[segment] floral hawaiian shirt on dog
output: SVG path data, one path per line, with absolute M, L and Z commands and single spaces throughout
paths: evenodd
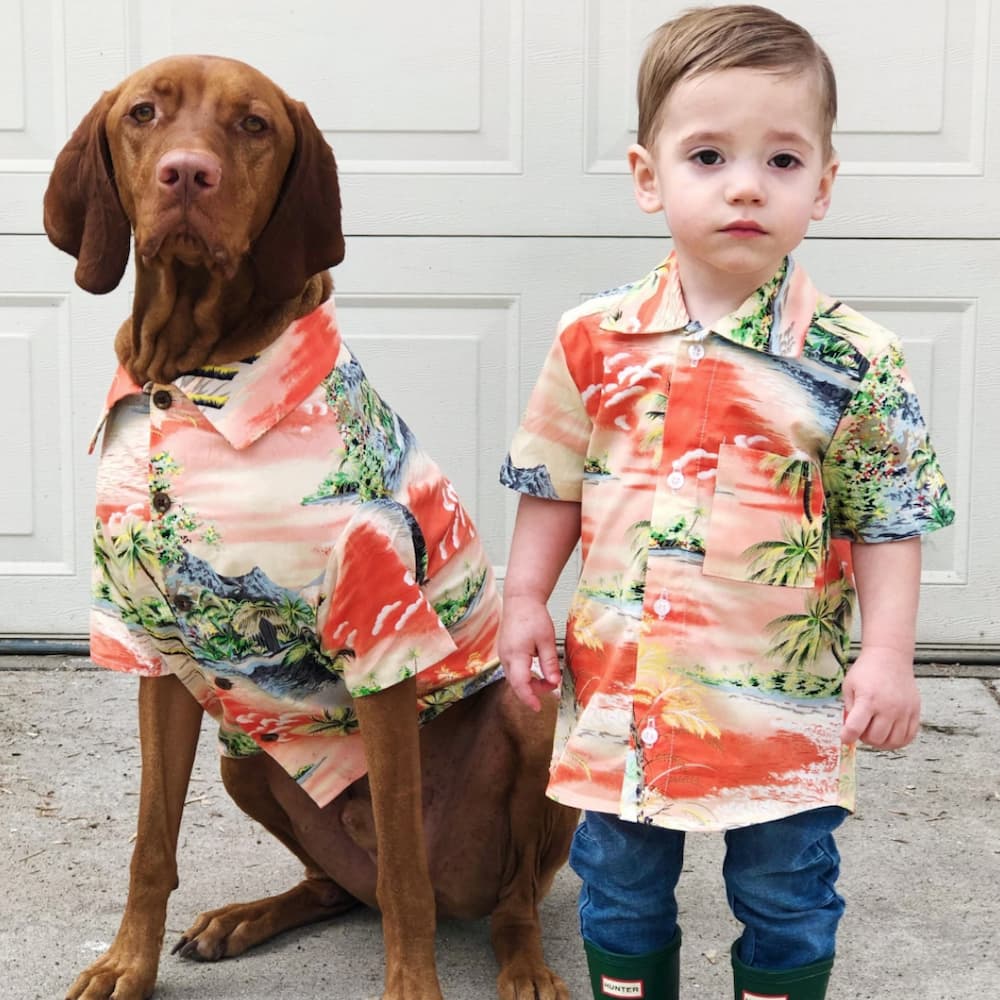
M 186 374 L 168 385 L 136 386 L 121 368 L 108 395 L 97 490 L 91 658 L 103 666 L 145 675 L 176 674 L 220 725 L 222 752 L 233 756 L 268 751 L 322 806 L 366 771 L 352 700 L 416 674 L 422 721 L 499 676 L 495 648 L 500 607 L 493 574 L 474 527 L 450 484 L 414 440 L 411 431 L 375 392 L 339 336 L 332 300 L 297 322 L 252 360 Z
M 565 704 L 568 708 L 556 750 L 548 794 L 560 802 L 676 829 L 720 829 L 754 824 L 825 805 L 854 806 L 853 748 L 841 746 L 842 692 L 854 598 L 850 543 L 908 538 L 952 523 L 952 505 L 895 337 L 841 303 L 820 295 L 791 259 L 736 311 L 708 330 L 688 319 L 673 256 L 639 282 L 590 301 L 564 316 L 501 475 L 504 484 L 533 496 L 582 502 L 582 571 L 567 623 Z

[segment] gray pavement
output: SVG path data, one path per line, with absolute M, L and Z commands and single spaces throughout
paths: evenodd
M 924 722 L 920 738 L 903 753 L 864 751 L 860 758 L 860 807 L 838 838 L 845 865 L 840 887 L 848 902 L 830 1000 L 959 1000 L 1000 997 L 1000 675 L 982 667 L 982 676 L 923 676 Z M 133 679 L 95 671 L 79 658 L 0 658 L 0 999 L 53 1000 L 113 938 L 124 899 L 137 800 L 138 766 Z M 181 886 L 172 898 L 156 997 L 160 1000 L 314 1000 L 355 1000 L 379 996 L 382 977 L 379 918 L 367 911 L 292 933 L 236 960 L 204 965 L 170 956 L 169 949 L 198 911 L 283 890 L 299 879 L 298 863 L 231 804 L 218 781 L 213 735 L 206 724 L 181 835 Z M 717 835 L 691 835 L 679 893 L 685 937 L 682 996 L 688 1000 L 730 1000 L 728 948 L 738 929 L 727 911 L 721 880 L 722 841 Z M 447 1000 L 491 1000 L 495 971 L 486 922 L 441 924 L 438 937 L 439 971 Z M 575 919 L 576 878 L 567 868 L 542 906 L 548 962 L 566 981 L 575 1000 L 590 998 Z

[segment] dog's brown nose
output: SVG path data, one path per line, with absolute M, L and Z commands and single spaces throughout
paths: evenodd
M 175 149 L 163 154 L 157 165 L 157 180 L 160 185 L 188 198 L 195 198 L 214 193 L 218 188 L 222 174 L 221 163 L 213 154 L 195 150 Z

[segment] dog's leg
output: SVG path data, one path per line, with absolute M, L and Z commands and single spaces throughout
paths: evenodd
M 496 981 L 500 1000 L 569 1000 L 569 992 L 563 981 L 548 968 L 543 955 L 538 906 L 567 857 L 579 813 L 548 800 L 545 794 L 557 705 L 555 699 L 547 699 L 541 712 L 533 714 L 517 703 L 508 688 L 502 710 L 518 758 L 509 803 L 509 880 L 501 887 L 499 900 L 491 918 L 491 939 L 500 970 Z
M 249 902 L 236 903 L 201 913 L 171 951 L 184 957 L 204 961 L 234 957 L 287 930 L 334 917 L 359 905 L 359 901 L 330 878 L 302 845 L 285 808 L 274 795 L 269 779 L 278 768 L 265 754 L 245 759 L 222 758 L 221 767 L 224 784 L 233 801 L 249 816 L 258 822 L 299 858 L 305 867 L 305 879 L 286 893 Z M 303 813 L 315 811 L 315 823 L 331 826 L 301 791 Z M 280 771 L 280 779 L 287 782 L 287 776 Z
M 423 825 L 419 734 L 416 710 L 416 680 L 412 678 L 375 693 L 354 700 L 364 742 L 376 835 L 377 867 L 376 897 L 382 916 L 386 970 L 384 1000 L 443 1000 L 435 966 L 435 900 L 429 873 Z
M 173 948 L 172 953 L 200 961 L 215 961 L 236 956 L 290 929 L 332 918 L 356 907 L 360 904 L 320 870 L 306 868 L 306 878 L 285 893 L 245 903 L 236 903 L 201 913 Z
M 199 735 L 202 708 L 176 677 L 141 678 L 139 688 L 139 724 L 142 764 L 137 835 L 132 857 L 127 903 L 117 935 L 109 950 L 80 975 L 67 993 L 68 1000 L 144 1000 L 152 994 L 156 980 L 168 898 L 178 883 L 176 852 L 179 828 Z

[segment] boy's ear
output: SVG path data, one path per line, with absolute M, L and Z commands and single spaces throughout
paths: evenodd
M 663 203 L 658 187 L 653 158 L 652 154 L 644 147 L 634 143 L 628 150 L 627 157 L 634 184 L 634 191 L 637 202 L 641 210 L 649 214 L 662 211 Z
M 834 155 L 830 160 L 821 176 L 811 216 L 812 221 L 821 221 L 825 216 L 830 206 L 833 184 L 841 162 Z

